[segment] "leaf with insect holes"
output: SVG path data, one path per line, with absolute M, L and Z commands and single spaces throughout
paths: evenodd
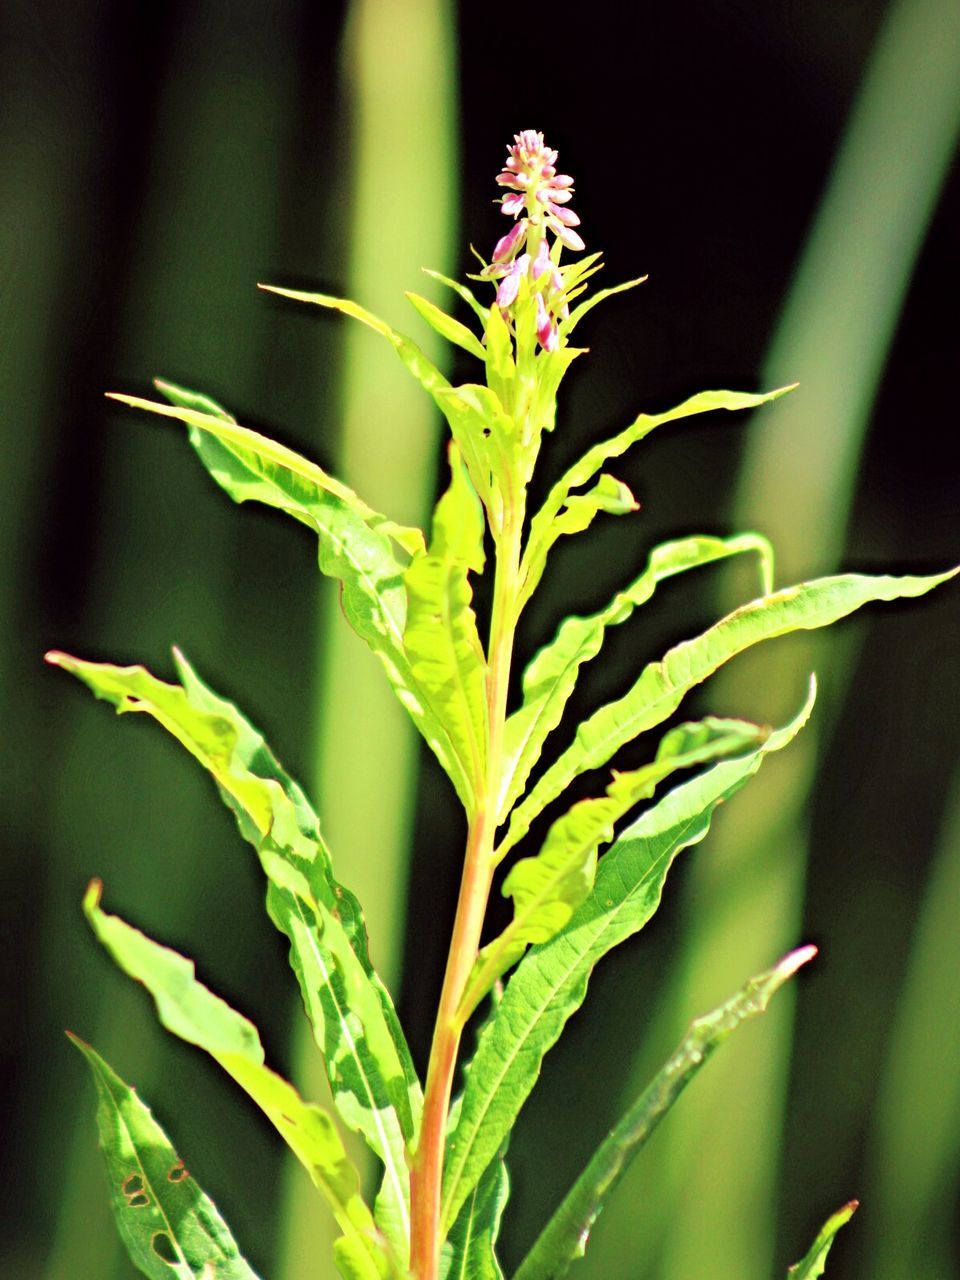
M 503 894 L 514 900 L 514 917 L 503 933 L 480 951 L 468 990 L 466 1005 L 471 1010 L 506 970 L 512 966 L 530 944 L 543 944 L 563 928 L 593 886 L 599 846 L 613 839 L 615 824 L 641 801 L 650 797 L 659 783 L 676 771 L 757 750 L 769 735 L 770 729 L 738 720 L 710 718 L 681 725 L 664 735 L 654 761 L 625 773 L 616 773 L 604 796 L 580 801 L 553 823 L 538 854 L 515 863 L 503 883 Z
M 591 1228 L 631 1162 L 693 1078 L 699 1072 L 722 1042 L 747 1020 L 765 1012 L 772 997 L 817 951 L 810 945 L 787 955 L 772 969 L 749 980 L 737 994 L 713 1012 L 693 1022 L 683 1040 L 646 1089 L 607 1135 L 535 1242 L 515 1274 L 514 1280 L 551 1280 L 564 1274 L 572 1262 L 585 1254 Z
M 755 533 L 726 538 L 693 536 L 665 543 L 653 549 L 643 572 L 598 612 L 585 617 L 571 616 L 562 623 L 555 637 L 537 653 L 522 675 L 522 705 L 507 718 L 504 735 L 504 770 L 497 819 L 503 822 L 526 785 L 530 773 L 540 757 L 545 739 L 559 724 L 567 701 L 574 690 L 580 667 L 597 656 L 602 646 L 607 628 L 620 625 L 631 617 L 635 608 L 651 599 L 659 583 L 677 574 L 741 553 L 758 554 L 762 592 L 772 591 L 773 555 L 769 542 Z
M 419 1126 L 422 1093 L 392 1002 L 370 964 L 363 915 L 355 897 L 336 881 L 317 818 L 300 788 L 283 770 L 260 735 L 232 704 L 207 688 L 180 654 L 175 655 L 181 684 L 165 684 L 143 668 L 86 662 L 63 654 L 50 654 L 47 659 L 80 678 L 96 695 L 114 704 L 118 711 L 149 714 L 189 750 L 215 780 L 243 835 L 255 847 L 267 879 L 267 909 L 273 923 L 290 941 L 290 958 L 325 1066 L 337 1110 L 346 1124 L 361 1134 L 385 1165 L 384 1184 L 377 1207 L 377 1219 L 398 1257 L 405 1258 L 409 1235 L 407 1153 Z
M 898 577 L 849 574 L 810 581 L 761 597 L 732 612 L 701 635 L 671 648 L 661 661 L 649 663 L 625 696 L 598 709 L 578 727 L 573 743 L 541 777 L 512 814 L 508 832 L 501 845 L 501 853 L 513 846 L 537 815 L 583 772 L 604 765 L 619 748 L 663 721 L 676 710 L 687 693 L 733 657 L 760 642 L 799 631 L 826 627 L 869 603 L 921 596 L 952 577 L 957 569 L 939 575 Z
M 98 1095 L 97 1120 L 100 1143 L 110 1185 L 111 1206 L 120 1235 L 134 1265 L 151 1280 L 196 1280 L 214 1276 L 219 1280 L 257 1280 L 212 1201 L 196 1183 L 145 1103 L 90 1046 L 68 1032 L 69 1038 L 84 1056 L 91 1071 Z
M 497 1157 L 540 1073 L 543 1058 L 559 1037 L 567 1021 L 583 1001 L 593 967 L 608 952 L 644 927 L 658 907 L 669 868 L 680 851 L 704 839 L 717 806 L 730 799 L 758 771 L 767 755 L 786 747 L 808 719 L 814 699 L 814 682 L 802 711 L 785 727 L 772 733 L 760 748 L 743 757 L 719 763 L 669 792 L 630 826 L 601 859 L 593 889 L 563 930 L 543 945 L 530 949 L 506 984 L 505 993 L 479 1035 L 476 1052 L 468 1070 L 457 1121 L 449 1133 L 444 1177 L 442 1221 L 449 1228 L 489 1164 Z
M 589 483 L 609 459 L 620 456 L 659 426 L 669 422 L 719 409 L 732 411 L 753 408 L 777 399 L 793 388 L 784 387 L 762 395 L 724 391 L 701 392 L 671 410 L 655 415 L 640 414 L 633 423 L 613 438 L 595 445 L 554 484 L 541 508 L 533 517 L 521 568 L 523 587 L 521 599 L 526 601 L 542 575 L 548 550 L 553 540 L 552 527 L 573 491 Z
M 121 969 L 144 986 L 154 999 L 160 1023 L 170 1032 L 206 1051 L 248 1094 L 276 1128 L 330 1206 L 344 1235 L 336 1252 L 350 1259 L 352 1272 L 377 1280 L 395 1273 L 368 1208 L 360 1194 L 359 1175 L 345 1151 L 335 1123 L 324 1109 L 304 1102 L 293 1086 L 266 1066 L 264 1052 L 256 1027 L 197 980 L 193 961 L 156 942 L 115 915 L 106 913 L 100 908 L 101 885 L 93 881 L 84 899 L 84 911 L 97 937 Z

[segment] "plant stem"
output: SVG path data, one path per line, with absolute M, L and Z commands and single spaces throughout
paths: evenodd
M 510 503 L 502 536 L 498 541 L 496 570 L 489 645 L 487 690 L 488 740 L 485 777 L 478 780 L 476 804 L 469 823 L 463 873 L 428 1068 L 421 1133 L 411 1172 L 411 1269 L 416 1280 L 437 1280 L 441 1240 L 440 1212 L 445 1137 L 455 1069 L 465 1019 L 461 1003 L 478 951 L 492 881 L 506 704 L 516 624 L 523 503 Z

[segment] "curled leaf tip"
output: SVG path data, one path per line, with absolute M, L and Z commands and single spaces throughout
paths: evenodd
M 802 967 L 811 961 L 818 953 L 818 947 L 812 944 L 807 944 L 791 952 L 782 959 L 777 967 L 780 976 L 785 980 L 793 975 Z
M 99 877 L 94 877 L 90 881 L 84 894 L 82 904 L 84 912 L 89 915 L 91 911 L 98 909 L 101 903 L 103 888 L 103 882 Z

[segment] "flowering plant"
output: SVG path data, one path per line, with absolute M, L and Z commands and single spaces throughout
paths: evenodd
M 558 388 L 581 349 L 570 342 L 578 325 L 598 302 L 641 281 L 591 291 L 601 255 L 587 252 L 572 208 L 573 185 L 539 132 L 518 133 L 499 178 L 502 213 L 513 221 L 474 280 L 496 289 L 486 302 L 465 284 L 439 277 L 470 309 L 472 327 L 415 294 L 410 301 L 429 325 L 480 362 L 485 380 L 453 386 L 412 341 L 351 301 L 281 288 L 273 293 L 351 315 L 382 335 L 442 412 L 450 429 L 448 487 L 436 505 L 430 533 L 392 521 L 314 463 L 248 428 L 207 397 L 158 381 L 165 403 L 118 395 L 126 403 L 183 422 L 201 463 L 232 499 L 275 506 L 317 533 L 320 572 L 340 582 L 344 619 L 379 658 L 396 695 L 449 777 L 466 814 L 467 832 L 461 886 L 425 1081 L 421 1084 L 391 999 L 371 963 L 360 904 L 339 881 L 315 811 L 255 728 L 175 651 L 176 680 L 167 683 L 143 669 L 47 655 L 118 709 L 152 716 L 209 772 L 264 869 L 268 915 L 289 942 L 290 960 L 330 1085 L 330 1107 L 309 1102 L 267 1065 L 256 1027 L 197 980 L 193 963 L 103 909 L 96 880 L 83 902 L 91 927 L 121 968 L 149 989 L 164 1027 L 210 1054 L 257 1103 L 305 1168 L 341 1228 L 334 1261 L 346 1280 L 500 1277 L 495 1241 L 508 1193 L 506 1155 L 511 1129 L 548 1052 L 583 999 L 596 962 L 651 919 L 675 856 L 707 835 L 714 812 L 800 731 L 813 709 L 814 679 L 793 719 L 779 728 L 712 716 L 670 725 L 641 766 L 615 773 L 596 796 L 570 803 L 569 786 L 633 740 L 670 720 L 687 694 L 731 658 L 761 641 L 834 622 L 869 602 L 920 596 L 951 576 L 893 577 L 846 574 L 774 590 L 772 549 L 760 534 L 689 536 L 654 547 L 641 571 L 597 613 L 570 616 L 524 668 L 518 705 L 508 705 L 518 623 L 559 539 L 583 533 L 601 513 L 620 517 L 638 509 L 628 487 L 603 468 L 665 423 L 699 414 L 755 408 L 786 393 L 704 392 L 665 412 L 639 415 L 619 433 L 593 446 L 553 484 L 538 511 L 528 512 L 529 493 L 544 437 L 554 429 Z M 117 1224 L 134 1262 L 147 1276 L 247 1280 L 254 1275 L 225 1224 L 143 1102 L 91 1047 L 78 1040 L 98 1087 L 98 1124 Z M 593 1222 L 627 1164 L 715 1049 L 815 954 L 810 946 L 793 951 L 691 1027 L 679 1047 L 599 1147 L 515 1273 L 519 1280 L 550 1280 L 583 1254 Z M 584 665 L 598 657 L 608 629 L 622 625 L 674 575 L 744 554 L 757 562 L 759 595 L 643 668 L 629 690 L 589 715 L 545 768 L 542 761 Z M 338 1121 L 364 1138 L 383 1168 L 372 1206 L 343 1144 Z M 514 915 L 501 933 L 481 945 L 494 876 L 522 842 L 501 883 Z M 835 1234 L 856 1208 L 853 1201 L 830 1219 L 793 1277 L 818 1277 Z M 472 583 L 493 561 L 493 591 L 484 629 L 474 606 Z M 476 1053 L 457 1083 L 462 1034 L 475 1021 Z

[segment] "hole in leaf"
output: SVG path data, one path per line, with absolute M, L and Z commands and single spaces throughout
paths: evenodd
M 121 1193 L 125 1198 L 129 1208 L 135 1208 L 147 1207 L 150 1203 L 150 1198 L 145 1188 L 143 1180 L 140 1174 L 132 1173 L 121 1184 Z
M 172 1183 L 179 1183 L 190 1177 L 189 1172 L 185 1167 L 184 1162 L 181 1158 L 172 1167 L 168 1173 L 168 1181 Z
M 180 1262 L 180 1258 L 170 1237 L 166 1232 L 156 1232 L 151 1239 L 151 1247 L 154 1253 L 165 1263 L 172 1266 L 177 1266 Z

